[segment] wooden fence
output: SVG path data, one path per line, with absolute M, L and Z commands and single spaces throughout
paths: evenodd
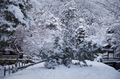
M 7 68 L 8 67 L 4 67 L 4 75 L 5 77 L 7 72 L 8 72 L 10 76 L 10 73 L 13 73 L 19 70 L 21 70 L 30 66 L 32 66 L 39 63 L 46 61 L 44 60 L 42 61 L 40 61 L 36 63 L 27 64 L 24 62 L 20 62 L 22 63 L 21 65 L 19 61 L 19 63 L 15 63 L 13 67 L 13 64 L 11 68 L 10 66 Z
M 4 67 L 4 76 L 6 76 L 6 75 L 7 70 L 10 75 L 11 71 L 13 73 L 17 71 L 19 70 L 17 69 L 21 69 L 22 71 L 22 69 L 25 65 L 27 63 L 23 62 L 17 62 L 19 63 L 15 63 L 14 66 L 12 63 L 11 67 L 9 64 L 9 67 Z

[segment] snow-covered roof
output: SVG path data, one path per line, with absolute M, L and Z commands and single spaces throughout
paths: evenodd
M 6 48 L 5 51 L 15 51 L 11 48 Z
M 85 27 L 84 26 L 80 26 L 74 31 L 78 31 L 80 29 L 85 29 Z
M 104 46 L 103 47 L 110 45 L 107 43 L 102 45 Z

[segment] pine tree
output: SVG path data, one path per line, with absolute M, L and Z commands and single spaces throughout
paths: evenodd
M 47 60 L 44 65 L 46 68 L 50 69 L 54 69 L 55 67 L 56 66 L 62 62 L 58 60 L 60 60 L 61 47 L 59 43 L 59 37 L 56 37 L 55 40 L 54 44 L 52 45 L 54 45 L 52 50 L 48 50 L 50 51 L 47 53 L 51 54 L 47 57 Z
M 78 45 L 76 50 L 76 54 L 75 54 L 74 58 L 79 60 L 79 61 L 84 63 L 86 67 L 87 65 L 87 64 L 85 60 L 89 60 L 93 61 L 96 55 L 97 57 L 99 53 L 104 53 L 107 51 L 105 49 L 96 43 L 94 43 L 91 41 L 84 41 Z M 80 66 L 83 66 L 80 64 L 79 62 Z
M 58 53 L 58 55 L 61 51 L 61 47 L 59 43 L 59 39 L 61 38 L 57 37 L 56 36 L 53 48 L 54 52 L 54 53 Z
M 63 37 L 64 42 L 63 46 L 72 46 L 71 42 L 72 44 L 72 35 L 77 27 L 79 26 L 76 24 L 78 20 L 76 11 L 77 11 L 77 6 L 74 0 L 72 0 L 70 1 L 65 4 L 65 9 L 63 9 L 61 16 L 61 20 L 64 25 L 65 23 L 65 27 L 63 31 L 64 31 L 63 35 L 64 33 L 64 39 Z
M 75 43 L 74 43 L 76 47 L 76 49 L 78 45 L 83 42 L 86 36 L 85 35 L 85 30 L 83 25 L 81 28 L 81 26 L 77 28 L 76 31 L 74 38 L 75 38 Z
M 119 21 L 115 23 L 111 26 L 112 27 L 108 29 L 107 34 L 107 43 L 111 46 L 110 49 L 113 49 L 115 54 L 115 57 L 120 57 L 120 39 L 119 41 L 120 37 L 120 25 Z
M 47 58 L 47 60 L 45 64 L 43 65 L 47 68 L 50 69 L 54 69 L 55 67 L 55 66 L 63 64 L 69 68 L 70 68 L 71 60 L 72 56 L 71 58 L 72 50 L 72 49 L 68 47 L 64 48 L 61 48 L 60 44 L 59 43 L 59 37 L 56 37 L 53 48 L 54 49 L 49 51 L 50 54 Z
M 29 23 L 31 19 L 31 17 L 30 19 L 26 11 L 30 9 L 31 8 L 31 4 L 30 4 L 29 0 L 17 0 L 19 1 L 13 0 L 0 0 L 0 49 L 1 47 L 0 51 L 3 51 L 6 47 L 7 46 L 9 45 L 8 41 L 10 36 L 12 36 L 16 29 L 15 28 L 19 25 L 20 25 L 24 26 L 29 27 Z

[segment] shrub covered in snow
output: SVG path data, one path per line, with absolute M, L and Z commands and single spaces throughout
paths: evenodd
M 103 60 L 102 56 L 99 56 L 96 58 L 97 62 L 102 62 Z
M 47 58 L 47 60 L 44 65 L 46 68 L 51 69 L 55 69 L 55 66 L 63 64 L 69 68 L 70 68 L 71 60 L 71 58 L 69 57 L 70 56 L 64 53 L 60 53 L 62 54 L 57 54 L 51 55 L 51 56 Z
M 56 64 L 57 66 L 56 60 L 51 60 L 53 59 L 50 60 L 46 62 L 45 62 L 44 66 L 49 69 L 55 69 Z

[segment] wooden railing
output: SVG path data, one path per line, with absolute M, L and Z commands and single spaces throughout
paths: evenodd
M 39 63 L 46 61 L 44 60 L 42 61 L 40 61 L 35 63 L 27 64 L 24 62 L 20 62 L 15 64 L 10 67 L 11 66 L 7 67 L 4 67 L 4 76 L 6 76 L 6 74 L 7 70 L 10 76 L 11 71 L 13 73 L 19 70 L 21 70 L 30 66 L 32 66 Z M 20 63 L 21 63 L 21 64 L 20 65 Z
M 23 66 L 25 66 L 25 61 L 24 63 L 23 61 L 21 65 L 20 62 L 19 63 L 13 64 L 10 66 L 9 64 L 9 67 L 4 66 L 4 76 L 6 76 L 6 72 L 8 71 L 10 76 L 11 71 L 13 73 L 17 71 L 18 69 L 22 69 Z
M 103 60 L 116 60 L 120 61 L 120 58 L 118 57 L 103 57 Z
M 24 63 L 32 62 L 32 60 L 28 59 L 0 59 L 0 64 L 4 66 L 5 65 L 9 65 L 14 64 L 18 62 L 26 62 Z

